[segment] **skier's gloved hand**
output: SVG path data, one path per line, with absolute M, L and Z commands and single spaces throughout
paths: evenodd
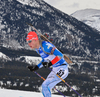
M 31 71 L 35 71 L 39 69 L 40 68 L 36 65 L 37 66 L 27 66 L 27 68 Z
M 50 62 L 42 62 L 43 66 L 46 68 L 52 66 L 52 63 Z

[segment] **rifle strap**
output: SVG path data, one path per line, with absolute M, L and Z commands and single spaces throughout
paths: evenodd
M 40 40 L 39 43 L 40 41 L 40 46 L 44 53 L 48 54 L 49 55 L 53 55 L 53 53 L 51 53 L 53 52 L 49 53 L 45 51 L 44 50 L 42 44 L 42 42 L 45 40 Z

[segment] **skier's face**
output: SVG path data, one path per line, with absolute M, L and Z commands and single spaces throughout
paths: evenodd
M 38 42 L 37 44 L 38 40 L 29 40 L 31 41 L 27 41 L 29 46 L 31 46 L 29 47 L 33 49 L 37 48 Z

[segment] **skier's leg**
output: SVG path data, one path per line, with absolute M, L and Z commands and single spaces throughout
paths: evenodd
M 46 80 L 43 82 L 42 87 L 42 92 L 44 96 L 45 97 L 51 97 L 51 91 L 50 91 L 55 85 L 61 81 L 58 77 L 57 77 L 55 73 L 58 73 L 60 72 L 58 71 L 64 70 L 64 74 L 60 77 L 63 79 L 65 79 L 68 75 L 68 70 L 67 66 L 58 66 L 60 67 L 53 68 L 53 70 L 48 76 Z M 56 72 L 54 73 L 53 71 L 54 71 Z
M 49 87 L 48 86 L 51 82 L 54 76 L 54 73 L 52 72 L 48 75 L 47 79 L 43 82 L 42 87 L 42 93 L 44 97 L 51 97 L 51 92 Z M 51 76 L 51 77 L 50 78 L 50 76 Z

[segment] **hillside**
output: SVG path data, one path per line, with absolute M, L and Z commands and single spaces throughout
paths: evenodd
M 32 0 L 31 6 L 30 7 L 30 3 L 26 5 L 27 4 L 23 4 L 15 0 L 16 1 L 9 0 L 5 0 L 0 2 L 1 6 L 2 13 L 0 17 L 1 17 L 0 23 L 1 27 L 0 32 L 1 30 L 0 36 L 1 41 L 0 42 L 1 46 L 8 48 L 16 49 L 20 48 L 21 50 L 22 48 L 29 49 L 29 48 L 26 42 L 26 36 L 29 31 L 33 29 L 27 25 L 26 22 L 31 23 L 42 33 L 47 33 L 50 37 L 54 39 L 53 43 L 57 45 L 56 46 L 60 48 L 67 54 L 75 55 L 83 57 L 88 57 L 93 58 L 97 60 L 99 59 L 100 52 L 100 45 L 99 47 L 100 41 L 100 35 L 98 31 L 88 26 L 72 17 L 58 10 L 41 0 L 41 1 L 36 0 Z
M 85 10 L 81 10 L 74 12 L 76 13 L 71 14 L 71 16 L 72 16 L 79 20 L 92 27 L 98 30 L 99 32 L 100 30 L 100 10 L 92 9 L 83 9 Z

